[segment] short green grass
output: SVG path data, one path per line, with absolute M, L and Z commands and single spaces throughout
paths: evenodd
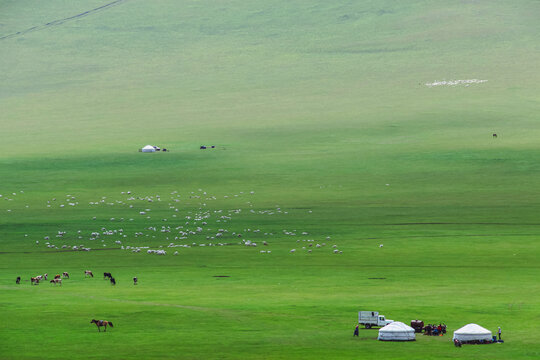
M 539 101 L 538 1 L 371 1 L 334 3 L 326 1 L 129 1 L 53 27 L 42 25 L 105 5 L 106 1 L 76 2 L 55 0 L 37 4 L 32 1 L 0 2 L 0 38 L 37 26 L 38 30 L 1 39 L 0 124 L 3 145 L 0 160 L 0 359 L 319 359 L 433 359 L 534 359 L 540 356 L 537 326 L 539 308 L 540 164 L 538 115 Z M 450 333 L 443 337 L 418 336 L 415 343 L 378 343 L 376 330 L 361 330 L 359 338 L 352 338 L 358 310 L 375 310 L 407 324 L 412 319 L 446 323 Z M 493 331 L 501 325 L 505 344 L 453 348 L 450 332 L 472 321 Z M 119 246 L 166 246 L 170 244 L 223 242 L 231 245 L 167 249 L 166 257 L 122 250 Z M 29 276 L 70 272 L 62 287 L 46 283 L 31 287 Z M 471 86 L 427 87 L 426 82 L 475 78 L 489 81 Z M 136 150 L 149 143 L 171 148 L 171 153 L 141 154 Z M 115 327 L 99 334 L 90 322 L 91 318 L 111 320 Z M 116 234 L 88 241 L 90 232 L 120 228 L 127 237 Z M 192 230 L 201 225 L 203 232 L 178 241 L 178 226 Z M 91 251 L 62 251 L 62 245 L 90 246 Z M 230 231 L 222 239 L 205 239 L 221 227 Z M 113 288 L 100 274 L 111 271 L 119 283 Z M 246 248 L 232 231 L 260 244 Z M 308 238 L 326 246 L 307 252 Z M 209 210 L 211 218 L 195 221 L 193 215 Z M 128 190 L 136 197 L 152 196 L 154 201 L 129 200 Z M 46 248 L 46 235 L 60 250 Z M 95 278 L 83 278 L 85 269 L 94 270 Z M 201 144 L 218 146 L 213 150 L 198 150 Z M 160 233 L 161 226 L 171 226 L 171 233 Z M 56 238 L 57 231 L 67 231 L 65 238 Z M 68 193 L 78 205 L 68 206 Z M 334 243 L 343 254 L 332 254 Z

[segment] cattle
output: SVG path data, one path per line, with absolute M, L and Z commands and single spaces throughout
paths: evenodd
M 16 280 L 16 284 L 20 284 L 21 277 L 19 275 Z

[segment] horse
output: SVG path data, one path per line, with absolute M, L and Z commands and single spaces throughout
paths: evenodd
M 62 284 L 62 279 L 58 278 L 60 279 L 54 279 L 50 281 L 50 283 L 54 283 L 54 285 L 60 284 L 61 286 Z
M 43 276 L 44 280 L 47 280 L 48 278 L 48 273 L 45 273 Z
M 63 272 L 62 277 L 67 278 L 69 279 L 70 277 L 68 272 Z
M 110 280 L 111 285 L 116 285 L 116 283 L 115 278 L 111 277 Z
M 61 277 L 61 275 L 60 274 L 56 274 L 54 278 L 55 279 L 60 279 Z
M 494 137 L 492 138 L 497 138 L 497 134 L 495 133 L 494 132 L 492 136 Z
M 88 270 L 85 270 L 85 277 L 90 276 L 93 278 L 94 277 L 92 271 Z
M 105 272 L 103 273 L 104 277 L 104 280 L 112 278 L 112 274 L 109 272 Z
M 34 285 L 38 285 L 39 283 L 39 279 L 36 277 L 31 277 L 31 284 Z
M 16 280 L 16 284 L 20 284 L 21 277 L 19 275 Z
M 133 279 L 134 285 L 137 285 L 138 279 L 139 278 L 135 277 Z
M 104 332 L 106 332 L 106 328 L 108 324 L 111 328 L 113 327 L 113 323 L 109 321 L 103 320 L 97 320 L 93 319 L 90 323 L 95 323 L 98 329 L 98 332 L 100 332 L 100 327 L 103 326 L 105 327 Z

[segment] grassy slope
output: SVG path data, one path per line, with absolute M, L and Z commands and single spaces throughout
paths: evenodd
M 0 251 L 17 252 L 0 255 L 1 311 L 4 325 L 0 328 L 1 358 L 116 358 L 145 357 L 168 358 L 350 358 L 354 356 L 393 358 L 535 358 L 540 350 L 533 330 L 539 304 L 538 271 L 538 145 L 538 43 L 537 2 L 478 1 L 461 3 L 369 1 L 336 5 L 325 2 L 193 2 L 133 0 L 75 21 L 0 41 L 2 47 L 0 89 L 0 127 L 4 149 L 1 154 Z M 283 228 L 309 232 L 320 242 L 329 234 L 345 253 L 334 257 L 327 248 L 320 252 L 287 254 L 297 243 L 282 234 L 271 239 L 273 255 L 259 255 L 259 248 L 230 247 L 185 249 L 178 257 L 155 257 L 112 250 L 83 253 L 50 253 L 33 242 L 60 229 L 94 231 L 111 223 L 108 218 L 135 217 L 134 223 L 113 224 L 131 233 L 150 225 L 159 226 L 172 214 L 166 204 L 152 204 L 152 219 L 143 219 L 136 213 L 148 205 L 140 203 L 132 210 L 120 206 L 95 208 L 86 204 L 105 196 L 117 200 L 126 189 L 145 195 L 182 192 L 183 198 L 200 187 L 219 198 L 208 203 L 209 209 L 245 208 L 268 209 L 279 205 L 290 214 L 270 216 L 243 214 L 231 220 L 231 229 L 258 228 L 280 234 Z M 452 330 L 471 321 L 493 329 L 502 324 L 507 342 L 501 346 L 454 349 L 447 339 L 420 339 L 414 344 L 380 344 L 374 331 L 363 331 L 359 340 L 350 339 L 357 310 L 378 308 L 391 318 L 407 322 L 413 317 L 446 322 Z M 34 2 L 1 2 L 0 36 L 86 11 L 106 2 L 49 1 L 36 11 Z M 61 288 L 13 286 L 14 276 L 71 271 L 73 278 Z M 489 83 L 467 87 L 426 87 L 421 84 L 437 79 L 487 79 Z M 112 289 L 99 279 L 82 280 L 82 268 L 114 272 L 120 284 Z M 104 338 L 87 325 L 92 317 L 112 319 L 117 326 Z M 76 194 L 81 206 L 45 209 L 45 200 Z M 143 156 L 133 151 L 149 142 L 173 148 L 172 153 Z M 181 216 L 200 207 L 196 199 L 181 201 Z M 198 144 L 216 144 L 227 149 L 201 153 Z M 226 199 L 222 196 L 255 190 L 255 195 Z M 127 285 L 135 274 L 142 279 L 138 289 Z M 168 244 L 163 236 L 139 243 Z M 495 141 L 489 137 L 493 131 L 501 136 Z M 232 278 L 212 278 L 223 273 Z

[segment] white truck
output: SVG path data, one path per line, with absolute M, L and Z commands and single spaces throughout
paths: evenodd
M 395 321 L 389 319 L 385 319 L 385 315 L 379 315 L 379 313 L 375 311 L 359 311 L 358 316 L 358 323 L 368 329 L 374 326 L 383 327 Z

